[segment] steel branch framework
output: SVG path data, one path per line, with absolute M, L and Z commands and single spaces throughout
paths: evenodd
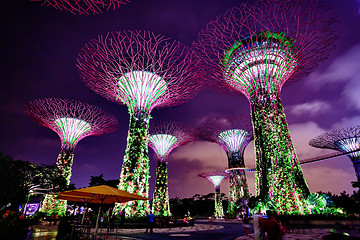
M 156 172 L 156 182 L 153 196 L 153 200 L 152 211 L 155 216 L 170 216 L 171 214 L 170 209 L 168 187 L 168 177 L 167 158 L 171 151 L 177 147 L 184 144 L 194 140 L 194 135 L 192 131 L 185 129 L 178 124 L 173 122 L 165 122 L 167 123 L 162 123 L 150 130 L 151 134 L 149 138 L 149 146 L 153 149 L 157 156 L 158 162 Z
M 256 194 L 267 204 L 271 204 L 280 212 L 301 213 L 309 212 L 306 203 L 306 198 L 309 193 L 308 187 L 302 174 L 289 132 L 284 111 L 280 99 L 280 92 L 286 81 L 298 79 L 312 71 L 317 64 L 326 59 L 333 48 L 336 37 L 334 33 L 334 26 L 335 16 L 327 9 L 318 9 L 316 1 L 275 1 L 259 1 L 254 4 L 244 4 L 232 9 L 208 24 L 207 28 L 200 33 L 198 42 L 194 46 L 203 62 L 207 63 L 206 72 L 212 80 L 211 84 L 220 89 L 226 89 L 230 91 L 240 92 L 246 96 L 250 102 L 256 155 Z
M 57 98 L 44 98 L 31 101 L 24 108 L 27 115 L 39 124 L 52 130 L 59 135 L 61 142 L 61 150 L 56 163 L 58 167 L 62 169 L 64 177 L 69 185 L 70 182 L 71 174 L 71 169 L 74 157 L 74 150 L 78 142 L 82 139 L 88 136 L 105 134 L 115 131 L 117 126 L 117 120 L 111 115 L 102 110 L 101 108 L 77 101 Z M 57 200 L 53 200 L 51 196 L 46 196 L 44 205 L 43 210 L 49 214 L 55 211 L 64 213 L 65 209 L 64 201 Z
M 223 181 L 228 178 L 228 175 L 227 174 L 222 172 L 217 172 L 219 173 L 204 173 L 197 175 L 200 177 L 206 178 L 208 180 L 214 185 L 215 189 L 215 210 L 214 214 L 216 218 L 223 218 L 224 214 L 223 210 L 222 199 L 221 195 L 220 186 L 222 182 Z
M 228 160 L 228 167 L 227 171 L 229 175 L 229 198 L 228 213 L 232 216 L 236 214 L 236 202 L 242 199 L 247 200 L 249 197 L 249 191 L 245 174 L 244 151 L 249 142 L 253 140 L 251 125 L 247 119 L 243 117 L 216 117 L 215 119 L 209 120 L 201 124 L 198 131 L 201 139 L 215 142 L 222 146 L 227 154 Z
M 360 126 L 354 126 L 354 127 L 338 129 L 321 135 L 311 140 L 310 140 L 309 144 L 314 147 L 320 148 L 331 149 L 339 151 L 343 153 L 351 152 L 348 155 L 352 161 L 358 181 L 360 180 L 360 152 L 355 150 L 357 150 L 360 148 Z
M 93 14 L 97 14 L 101 13 L 105 10 L 109 10 L 110 8 L 114 9 L 131 1 L 127 0 L 31 0 L 29 1 L 37 2 L 41 2 L 42 7 L 43 6 L 50 6 L 63 11 L 70 12 L 74 14 L 80 14 L 78 15 L 86 14 L 88 15 Z
M 119 188 L 143 196 L 148 197 L 149 162 L 148 153 L 149 122 L 151 109 L 179 104 L 193 97 L 201 85 L 197 70 L 198 66 L 193 54 L 188 48 L 177 42 L 151 32 L 139 31 L 123 31 L 111 33 L 105 36 L 101 36 L 85 45 L 79 54 L 78 65 L 82 79 L 92 90 L 114 102 L 127 105 L 130 116 L 129 130 L 125 155 L 121 172 Z M 149 204 L 146 200 L 127 203 L 125 210 L 127 216 L 145 216 L 149 211 Z M 120 211 L 119 205 L 116 211 Z

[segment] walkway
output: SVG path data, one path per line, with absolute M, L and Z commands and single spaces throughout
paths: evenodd
M 111 240 L 116 239 L 136 240 L 147 239 L 156 239 L 160 240 L 175 239 L 192 240 L 190 239 L 203 240 L 239 240 L 254 239 L 254 234 L 250 232 L 249 236 L 244 236 L 244 232 L 242 226 L 242 224 L 237 221 L 227 221 L 223 220 L 211 222 L 204 220 L 197 220 L 193 227 L 156 228 L 154 228 L 154 234 L 148 234 L 144 233 L 145 229 L 142 228 L 138 229 L 119 229 L 116 235 L 116 230 L 109 233 L 107 239 Z M 314 240 L 323 239 L 324 236 L 331 234 L 331 231 L 335 231 L 328 228 L 314 228 L 312 229 L 296 229 L 292 232 L 285 235 L 284 239 L 289 240 Z M 51 240 L 56 238 L 57 226 L 50 226 L 47 224 L 39 226 L 38 230 L 33 235 L 33 237 L 27 239 L 46 240 Z M 104 229 L 99 232 L 98 238 L 104 239 L 106 235 L 106 231 Z M 358 230 L 354 230 L 352 231 L 348 231 L 351 235 L 360 237 Z M 334 240 L 341 239 L 339 238 L 333 238 Z M 349 238 L 340 238 L 343 239 L 351 239 Z M 92 233 L 95 231 L 92 228 Z

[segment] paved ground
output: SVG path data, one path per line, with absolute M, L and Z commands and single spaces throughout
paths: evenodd
M 109 233 L 108 232 L 107 239 L 119 239 L 134 240 L 145 239 L 166 240 L 179 239 L 188 240 L 192 239 L 205 240 L 212 239 L 217 240 L 237 240 L 254 239 L 254 234 L 250 232 L 249 236 L 245 236 L 241 223 L 236 221 L 218 221 L 210 222 L 206 220 L 197 220 L 193 227 L 156 228 L 154 228 L 154 234 L 148 234 L 144 233 L 145 229 L 119 229 L 116 235 L 116 230 Z M 323 239 L 324 236 L 330 236 L 332 231 L 335 229 L 327 228 L 296 229 L 292 232 L 285 235 L 283 239 L 290 240 L 312 240 Z M 55 239 L 57 232 L 57 226 L 50 226 L 46 223 L 45 225 L 35 226 L 36 230 L 28 239 L 45 240 Z M 106 238 L 106 231 L 102 229 L 99 233 L 98 237 L 102 239 Z M 343 235 L 339 235 L 332 239 L 336 240 L 343 239 L 357 239 L 355 238 L 349 238 Z M 337 231 L 339 232 L 347 232 L 360 238 L 359 232 L 354 230 L 355 231 Z M 92 233 L 95 231 L 92 228 Z

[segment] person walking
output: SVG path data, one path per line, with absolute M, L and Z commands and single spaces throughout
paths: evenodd
M 150 229 L 150 233 L 154 233 L 153 232 L 154 216 L 151 211 L 150 214 L 148 216 L 148 221 L 147 228 L 145 232 L 146 233 L 148 233 L 149 228 Z
M 255 240 L 264 240 L 265 238 L 265 234 L 261 227 L 261 225 L 260 223 L 263 219 L 261 214 L 261 210 L 258 211 L 258 212 L 253 215 L 253 224 L 254 234 Z

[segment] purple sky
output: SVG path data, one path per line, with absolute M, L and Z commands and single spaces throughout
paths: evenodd
M 90 177 L 103 173 L 105 179 L 115 179 L 119 177 L 125 148 L 129 117 L 126 106 L 115 104 L 92 92 L 80 79 L 75 65 L 78 51 L 89 41 L 99 35 L 114 31 L 131 29 L 147 30 L 170 37 L 190 46 L 197 38 L 197 34 L 210 21 L 233 6 L 237 6 L 238 0 L 194 0 L 190 1 L 178 0 L 136 0 L 115 10 L 92 16 L 80 16 L 56 10 L 50 7 L 41 7 L 39 3 L 26 0 L 13 0 L 2 3 L 1 12 L 2 33 L 1 42 L 2 61 L 1 66 L 2 77 L 0 91 L 0 150 L 14 158 L 36 163 L 54 164 L 60 149 L 60 140 L 56 133 L 37 124 L 24 114 L 23 105 L 32 99 L 46 97 L 57 97 L 78 100 L 101 107 L 116 117 L 119 122 L 119 129 L 114 133 L 93 137 L 88 137 L 80 141 L 75 150 L 72 181 L 78 187 L 88 186 Z M 319 156 L 333 151 L 316 149 L 307 145 L 310 139 L 327 131 L 360 124 L 360 3 L 356 0 L 340 1 L 332 0 L 327 2 L 339 12 L 339 38 L 336 48 L 330 58 L 306 78 L 283 88 L 281 95 L 291 134 L 299 159 Z M 202 172 L 225 169 L 227 165 L 225 152 L 214 143 L 194 142 L 174 150 L 169 157 L 169 189 L 170 197 L 192 197 L 195 193 L 206 194 L 215 190 L 207 180 L 196 176 Z M 195 127 L 200 121 L 216 115 L 250 114 L 249 104 L 245 96 L 220 94 L 204 88 L 195 99 L 175 107 L 153 110 L 151 124 L 161 121 L 178 121 L 189 127 Z M 356 180 L 351 161 L 344 156 L 302 166 L 303 171 L 311 192 L 321 191 L 330 191 L 337 194 L 342 191 L 353 192 L 350 182 Z M 149 148 L 150 164 L 150 192 L 152 195 L 155 179 L 156 160 L 154 152 Z M 245 151 L 245 162 L 249 165 L 254 165 L 253 141 Z M 254 173 L 247 173 L 251 194 L 254 194 Z M 227 193 L 228 180 L 222 183 L 222 191 Z

